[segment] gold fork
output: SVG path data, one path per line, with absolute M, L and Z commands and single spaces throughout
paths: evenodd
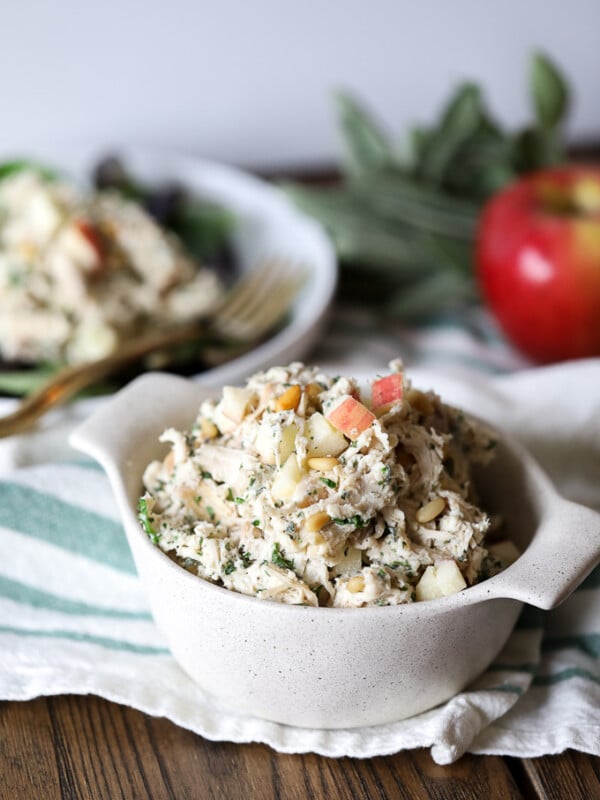
M 206 336 L 211 338 L 212 360 L 220 363 L 244 352 L 271 330 L 284 316 L 305 280 L 307 274 L 302 270 L 281 269 L 281 262 L 273 260 L 265 262 L 239 279 L 214 308 L 191 321 L 175 328 L 142 336 L 125 343 L 116 353 L 95 361 L 63 368 L 39 388 L 25 398 L 14 412 L 0 418 L 0 438 L 19 433 L 25 430 L 51 408 L 65 402 L 83 389 L 147 355 Z

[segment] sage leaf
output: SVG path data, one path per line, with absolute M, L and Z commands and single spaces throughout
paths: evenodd
M 352 174 L 359 174 L 366 171 L 381 169 L 393 160 L 391 145 L 387 137 L 373 119 L 359 103 L 348 94 L 339 91 L 335 96 L 338 112 L 339 122 L 343 138 L 348 170 Z
M 531 85 L 531 92 L 538 121 L 541 127 L 546 130 L 556 128 L 561 122 L 568 108 L 569 100 L 569 88 L 558 69 L 548 57 L 541 53 L 536 53 L 532 60 L 530 81 Z
M 441 120 L 436 131 L 431 134 L 426 142 L 420 165 L 420 175 L 423 179 L 437 183 L 441 183 L 445 173 L 454 156 L 469 139 L 474 136 L 484 119 L 484 115 L 479 87 L 469 83 L 461 86 L 453 96 L 443 112 Z
M 388 301 L 385 307 L 386 313 L 394 317 L 399 317 L 411 321 L 419 321 L 437 314 L 440 310 L 459 305 L 473 298 L 473 289 L 469 280 L 452 272 L 440 273 L 431 272 L 409 286 L 404 287 L 396 291 Z

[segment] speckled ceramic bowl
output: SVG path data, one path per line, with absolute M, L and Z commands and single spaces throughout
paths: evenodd
M 338 728 L 380 724 L 408 717 L 433 707 L 457 693 L 484 670 L 505 644 L 524 602 L 546 609 L 561 603 L 588 574 L 600 558 L 600 515 L 560 498 L 540 468 L 514 441 L 504 440 L 491 467 L 485 469 L 478 482 L 488 510 L 502 512 L 511 536 L 523 552 L 517 562 L 497 576 L 449 597 L 404 606 L 338 609 L 289 606 L 241 595 L 203 581 L 180 568 L 149 540 L 137 523 L 135 507 L 142 490 L 141 475 L 148 461 L 165 455 L 166 447 L 156 440 L 167 425 L 188 428 L 208 390 L 192 382 L 158 373 L 138 378 L 72 434 L 71 444 L 99 460 L 108 474 L 121 511 L 128 540 L 157 624 L 166 637 L 175 658 L 192 678 L 225 705 L 240 712 L 295 726 Z

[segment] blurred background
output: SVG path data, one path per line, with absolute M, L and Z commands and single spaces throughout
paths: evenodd
M 600 129 L 599 49 L 600 3 L 593 0 L 484 3 L 473 0 L 402 2 L 395 0 L 311 0 L 286 4 L 271 0 L 203 2 L 184 0 L 169 3 L 124 1 L 93 4 L 64 0 L 48 3 L 25 0 L 3 4 L 3 32 L 0 56 L 0 92 L 4 102 L 0 138 L 1 151 L 24 152 L 47 142 L 90 141 L 163 145 L 265 171 L 325 166 L 334 162 L 339 145 L 330 95 L 335 88 L 347 88 L 366 100 L 384 124 L 398 132 L 413 123 L 430 121 L 459 81 L 472 78 L 480 84 L 499 119 L 514 127 L 530 116 L 526 85 L 527 58 L 534 49 L 548 52 L 568 77 L 575 95 L 567 129 L 568 141 L 586 142 Z

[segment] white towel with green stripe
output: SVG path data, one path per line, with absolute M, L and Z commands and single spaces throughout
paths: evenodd
M 450 701 L 417 717 L 384 726 L 342 731 L 296 729 L 225 711 L 176 665 L 151 617 L 136 574 L 106 478 L 99 469 L 66 448 L 65 433 L 75 420 L 89 413 L 93 401 L 53 414 L 39 432 L 0 443 L 0 699 L 25 701 L 38 696 L 66 693 L 94 694 L 170 720 L 213 741 L 263 742 L 282 752 L 364 757 L 389 754 L 406 748 L 430 747 L 437 763 L 449 763 L 465 752 L 535 757 L 572 748 L 600 755 L 600 569 L 596 570 L 564 605 L 549 614 L 526 608 L 504 651 L 480 679 Z M 542 462 L 564 495 L 600 509 L 600 361 L 587 361 L 489 379 L 473 372 L 453 376 L 440 370 L 412 375 L 419 385 L 433 384 L 446 399 L 491 418 L 521 439 Z M 388 345 L 374 351 L 370 369 L 384 367 Z M 335 367 L 341 371 L 359 362 L 350 358 Z

